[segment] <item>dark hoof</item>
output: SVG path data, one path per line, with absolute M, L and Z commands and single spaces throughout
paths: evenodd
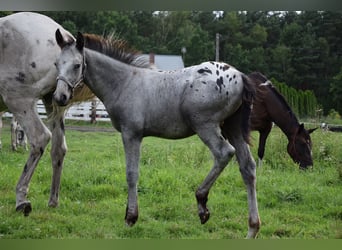
M 205 210 L 207 211 L 199 213 L 199 217 L 200 217 L 201 224 L 204 224 L 208 221 L 210 217 L 210 213 L 208 209 Z
M 127 211 L 128 211 L 126 208 L 126 213 L 125 218 L 126 225 L 131 227 L 135 224 L 138 219 L 138 215 L 137 213 L 135 214 L 129 214 Z
M 30 202 L 26 201 L 28 202 L 25 202 L 16 207 L 16 211 L 19 212 L 23 212 L 24 216 L 28 216 L 31 211 L 32 211 L 32 207 Z
M 127 216 L 126 214 L 125 221 L 127 226 L 132 227 L 136 222 L 138 218 L 138 216 Z
M 134 207 L 136 208 L 134 210 L 133 208 L 130 213 L 127 205 L 126 209 L 125 220 L 127 226 L 131 227 L 135 224 L 138 219 L 138 207 Z M 133 213 L 132 211 L 133 210 Z

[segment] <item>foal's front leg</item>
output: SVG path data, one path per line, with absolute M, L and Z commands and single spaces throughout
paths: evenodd
M 125 221 L 128 226 L 133 226 L 136 222 L 138 218 L 138 205 L 137 198 L 138 200 L 137 189 L 137 184 L 139 176 L 139 168 L 140 148 L 142 137 L 138 137 L 129 133 L 122 132 L 122 137 L 125 151 L 126 161 L 126 178 L 128 186 L 128 198 L 126 212 Z

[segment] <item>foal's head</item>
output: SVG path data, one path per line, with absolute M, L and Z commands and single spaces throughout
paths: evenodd
M 55 64 L 57 68 L 58 74 L 57 81 L 57 85 L 56 89 L 54 93 L 54 98 L 58 105 L 62 106 L 66 106 L 69 102 L 73 95 L 74 89 L 78 86 L 83 82 L 85 68 L 84 49 L 84 41 L 83 37 L 81 33 L 78 34 L 76 41 L 71 37 L 67 35 L 62 35 L 59 29 L 56 32 L 56 40 L 58 44 L 62 50 L 60 56 Z
M 308 129 L 308 130 L 304 128 L 304 124 L 300 124 L 296 131 L 294 136 L 293 137 L 289 139 L 289 144 L 288 142 L 287 150 L 289 154 L 296 163 L 299 164 L 300 169 L 306 169 L 310 166 L 313 166 L 312 153 L 312 144 L 311 140 L 310 135 L 313 131 L 317 129 L 318 128 L 312 129 Z

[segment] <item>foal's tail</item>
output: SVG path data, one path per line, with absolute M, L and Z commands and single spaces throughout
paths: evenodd
M 241 110 L 241 129 L 244 140 L 249 144 L 250 144 L 250 115 L 252 110 L 253 100 L 255 96 L 255 87 L 252 81 L 247 75 L 243 74 L 242 73 L 242 78 L 244 86 L 243 91 L 242 101 Z

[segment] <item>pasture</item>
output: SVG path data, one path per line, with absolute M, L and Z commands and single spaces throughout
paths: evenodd
M 3 147 L 0 154 L 0 239 L 21 238 L 42 239 L 133 239 L 137 238 L 160 239 L 238 239 L 246 237 L 248 216 L 246 190 L 234 158 L 215 183 L 209 195 L 208 206 L 211 211 L 210 220 L 204 225 L 200 224 L 194 192 L 205 177 L 212 165 L 212 158 L 208 150 L 196 136 L 186 139 L 176 141 L 153 138 L 145 138 L 142 145 L 140 175 L 138 188 L 140 216 L 136 225 L 131 228 L 126 226 L 124 222 L 127 194 L 124 153 L 120 134 L 115 132 L 85 132 L 66 130 L 68 149 L 62 176 L 59 208 L 47 207 L 51 177 L 50 143 L 48 146 L 31 181 L 28 199 L 32 202 L 33 212 L 27 217 L 15 211 L 15 187 L 27 157 L 27 152 L 21 149 L 17 152 L 11 152 L 9 125 L 6 121 L 2 135 Z M 342 133 L 324 132 L 319 129 L 312 134 L 313 148 L 314 168 L 305 172 L 299 170 L 286 152 L 287 140 L 278 128 L 273 128 L 267 142 L 263 167 L 257 169 L 257 185 L 260 217 L 262 223 L 258 238 L 263 239 L 283 238 L 306 239 L 327 239 L 342 238 Z M 254 145 L 251 149 L 256 160 L 257 141 L 258 137 L 256 133 L 252 133 Z

